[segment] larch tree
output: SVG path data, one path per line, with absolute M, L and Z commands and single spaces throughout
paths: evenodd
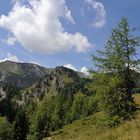
M 101 103 L 104 109 L 112 116 L 116 116 L 126 118 L 135 110 L 135 107 L 132 95 L 132 92 L 135 85 L 133 77 L 133 69 L 137 67 L 140 61 L 136 56 L 137 54 L 137 49 L 139 45 L 139 37 L 136 37 L 134 33 L 132 32 L 136 30 L 135 29 L 131 29 L 128 21 L 127 18 L 122 18 L 122 19 L 116 28 L 113 29 L 111 35 L 107 41 L 105 47 L 106 48 L 102 51 L 97 51 L 97 55 L 92 55 L 93 61 L 98 69 L 98 72 L 96 73 L 95 80 L 95 87 L 96 91 L 102 98 Z

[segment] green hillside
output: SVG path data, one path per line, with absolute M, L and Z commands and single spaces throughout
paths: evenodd
M 129 121 L 122 122 L 118 127 L 114 128 L 108 128 L 110 127 L 103 125 L 101 119 L 102 121 L 105 117 L 106 116 L 104 112 L 100 112 L 96 113 L 95 114 L 73 122 L 72 124 L 66 125 L 59 130 L 52 132 L 50 137 L 42 139 L 45 140 L 104 140 L 139 140 L 140 128 L 140 113 L 138 110 L 135 116 L 135 119 L 133 119 Z M 135 98 L 136 103 L 140 105 L 140 94 L 137 94 L 134 96 Z
M 98 120 L 100 120 L 104 119 L 105 116 L 103 112 L 96 113 L 96 114 L 77 121 L 69 125 L 67 125 L 60 130 L 53 132 L 50 137 L 43 139 L 46 140 L 140 140 L 140 112 L 138 111 L 135 116 L 135 119 L 121 123 L 118 127 L 115 128 L 103 127 L 98 124 Z M 135 98 L 136 103 L 140 105 L 140 94 L 137 94 L 136 93 Z

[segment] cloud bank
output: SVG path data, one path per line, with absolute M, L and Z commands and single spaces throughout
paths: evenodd
M 63 18 L 70 22 L 71 24 L 75 24 L 75 22 L 72 16 L 71 12 L 66 5 L 65 0 L 28 0 L 28 4 L 23 4 L 19 1 L 16 0 L 12 9 L 7 16 L 5 15 L 1 15 L 0 18 L 0 27 L 6 29 L 12 33 L 14 38 L 26 49 L 30 51 L 36 52 L 51 53 L 63 52 L 71 49 L 76 51 L 77 52 L 84 52 L 88 50 L 91 46 L 91 45 L 88 40 L 88 38 L 81 33 L 77 32 L 73 34 L 68 32 L 64 30 L 63 26 L 59 18 Z M 13 45 L 14 42 L 10 40 L 10 42 L 9 43 Z M 98 10 L 102 6 L 96 6 L 99 7 Z

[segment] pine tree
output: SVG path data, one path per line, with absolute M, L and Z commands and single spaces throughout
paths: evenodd
M 130 29 L 129 23 L 127 19 L 126 18 L 122 18 L 122 19 L 118 25 L 112 32 L 110 37 L 107 41 L 104 51 L 97 51 L 98 55 L 96 56 L 93 55 L 93 60 L 98 68 L 99 72 L 95 77 L 97 86 L 95 86 L 97 91 L 101 93 L 102 95 L 103 102 L 102 104 L 107 112 L 111 115 L 114 116 L 116 115 L 120 117 L 128 117 L 127 114 L 134 111 L 135 108 L 132 96 L 132 91 L 135 85 L 134 82 L 133 75 L 133 71 L 132 69 L 136 67 L 139 63 L 139 59 L 136 59 L 136 54 L 137 48 L 139 45 L 139 38 L 134 36 L 132 33 L 135 29 Z
M 27 134 L 29 129 L 29 125 L 28 120 L 24 111 L 20 111 L 17 115 L 14 122 L 13 127 L 13 133 L 14 131 L 13 138 L 15 140 L 26 140 Z

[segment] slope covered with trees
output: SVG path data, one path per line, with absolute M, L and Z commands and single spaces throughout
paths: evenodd
M 138 110 L 136 114 L 136 115 L 133 116 L 134 118 L 128 121 L 124 121 L 119 124 L 120 125 L 116 127 L 112 127 L 108 126 L 108 121 L 107 121 L 105 112 L 103 112 L 95 113 L 95 114 L 76 121 L 63 127 L 62 129 L 52 132 L 50 136 L 46 138 L 42 139 L 45 140 L 68 140 L 66 139 L 75 140 L 139 140 L 140 128 L 140 113 Z M 140 96 L 139 94 L 135 94 L 137 95 L 134 95 L 135 102 L 140 105 Z

